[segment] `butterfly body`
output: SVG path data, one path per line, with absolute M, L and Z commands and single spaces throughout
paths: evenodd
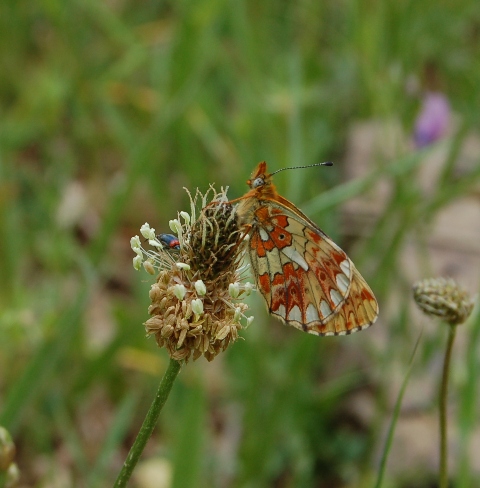
M 272 175 L 267 173 L 266 163 L 261 161 L 247 182 L 251 190 L 241 198 L 237 211 L 239 222 L 250 236 L 247 246 L 258 289 L 264 297 L 270 313 L 288 324 L 310 333 L 320 335 L 344 335 L 366 328 L 376 320 L 378 313 L 378 304 L 370 288 L 343 250 L 337 245 L 291 202 L 279 195 L 272 181 Z

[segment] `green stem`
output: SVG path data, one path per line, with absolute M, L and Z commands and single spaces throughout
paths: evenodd
M 395 405 L 383 451 L 376 483 L 374 488 L 381 488 L 386 467 L 387 460 L 390 449 L 393 442 L 394 434 L 397 422 L 399 418 L 403 398 L 412 370 L 415 356 L 424 330 L 422 329 L 416 342 L 409 362 L 408 368 L 402 383 Z
M 152 434 L 158 419 L 160 412 L 166 401 L 173 385 L 173 383 L 179 372 L 181 364 L 177 360 L 170 359 L 169 365 L 162 379 L 153 402 L 147 414 L 135 441 L 114 484 L 114 488 L 120 488 L 125 487 L 143 451 L 148 440 Z
M 447 404 L 448 386 L 450 363 L 451 354 L 456 332 L 456 325 L 449 325 L 449 334 L 444 358 L 442 378 L 440 389 L 439 402 L 439 416 L 440 438 L 440 461 L 439 484 L 439 488 L 448 488 L 448 469 L 447 426 Z

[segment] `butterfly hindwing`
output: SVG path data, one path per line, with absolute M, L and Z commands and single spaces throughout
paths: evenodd
M 252 229 L 249 248 L 251 261 L 258 287 L 265 299 L 270 313 L 300 329 L 314 334 L 329 335 L 350 333 L 368 326 L 373 322 L 377 314 L 376 302 L 371 291 L 348 257 L 336 244 L 301 213 L 293 211 L 278 202 L 268 202 L 268 205 L 259 206 L 255 212 L 255 224 Z

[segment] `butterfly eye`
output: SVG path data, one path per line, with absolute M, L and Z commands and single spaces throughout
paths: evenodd
M 254 189 L 264 185 L 265 183 L 264 179 L 260 177 L 259 177 L 255 179 L 252 184 L 252 188 Z

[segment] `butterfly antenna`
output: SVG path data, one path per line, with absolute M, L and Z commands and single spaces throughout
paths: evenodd
M 328 162 L 317 163 L 310 165 L 303 166 L 289 167 L 279 169 L 270 174 L 270 176 L 271 176 L 281 171 L 292 169 L 298 169 L 314 167 L 319 166 L 333 166 L 333 162 L 329 161 L 326 161 Z

